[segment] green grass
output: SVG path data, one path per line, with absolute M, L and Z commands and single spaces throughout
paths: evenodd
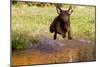
M 27 7 L 29 6 L 23 7 L 15 7 L 13 4 L 12 9 L 12 48 L 17 49 L 23 49 L 23 47 L 26 48 L 31 41 L 35 42 L 39 40 L 39 38 L 45 37 L 50 38 L 54 37 L 53 36 L 53 34 L 49 32 L 49 27 L 55 16 L 56 18 L 57 14 L 55 7 L 42 7 L 44 8 L 36 7 Z M 84 39 L 95 40 L 95 8 L 93 7 L 86 6 L 88 7 L 80 8 L 73 8 L 74 11 L 72 15 L 71 16 L 71 24 L 72 34 L 73 38 L 79 38 Z M 62 40 L 62 38 L 58 36 L 60 40 L 61 38 Z

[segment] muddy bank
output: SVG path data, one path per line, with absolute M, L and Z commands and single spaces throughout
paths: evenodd
M 12 56 L 12 61 L 11 59 L 12 65 L 13 66 L 20 65 L 24 65 L 39 64 L 44 64 L 59 63 L 65 63 L 65 62 L 67 63 L 72 62 L 87 61 L 95 61 L 96 59 L 96 55 L 95 57 L 96 51 L 96 49 L 95 42 L 91 41 L 84 40 L 80 39 L 74 40 L 64 40 L 62 41 L 58 40 L 42 39 L 38 42 L 39 43 L 33 45 L 32 43 L 31 43 L 29 48 L 19 52 L 15 51 L 13 51 Z

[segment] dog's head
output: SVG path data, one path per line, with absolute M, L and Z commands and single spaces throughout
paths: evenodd
M 72 7 L 70 5 L 69 8 L 66 10 L 62 10 L 59 5 L 56 5 L 57 12 L 60 19 L 65 22 L 67 21 L 68 22 L 70 18 L 69 18 L 73 11 Z

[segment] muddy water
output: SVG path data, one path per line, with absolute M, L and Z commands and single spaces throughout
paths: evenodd
M 91 42 L 83 41 L 84 40 L 80 41 L 81 40 L 62 41 L 58 42 L 60 41 L 46 40 L 41 40 L 39 43 L 34 46 L 31 47 L 25 50 L 21 51 L 17 52 L 19 51 L 13 51 L 12 56 L 11 63 L 12 61 L 12 66 L 25 65 L 40 64 L 44 64 L 59 63 L 63 63 L 67 62 L 65 63 L 72 62 L 87 61 L 94 61 L 96 57 L 95 58 L 96 49 L 95 51 L 96 47 L 95 49 L 95 43 Z

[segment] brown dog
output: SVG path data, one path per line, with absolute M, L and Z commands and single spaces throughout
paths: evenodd
M 54 41 L 57 37 L 57 34 L 63 35 L 62 36 L 64 39 L 66 36 L 66 32 L 68 32 L 68 39 L 72 39 L 71 35 L 70 22 L 70 15 L 71 15 L 73 11 L 71 6 L 70 5 L 68 10 L 63 10 L 58 6 L 60 5 L 56 5 L 56 9 L 57 9 L 58 16 L 54 18 L 54 19 L 50 26 L 50 32 L 53 33 L 54 33 Z

